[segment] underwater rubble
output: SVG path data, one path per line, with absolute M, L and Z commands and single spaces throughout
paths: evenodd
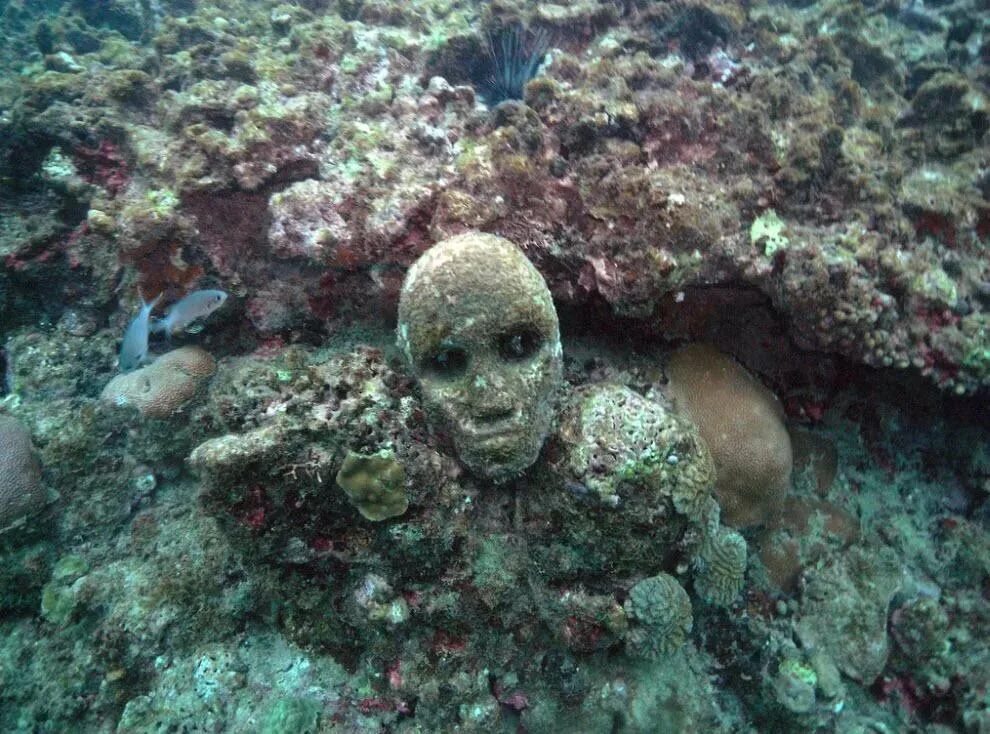
M 0 0 L 0 722 L 0 731 L 463 732 L 990 732 L 990 19 L 981 0 L 923 2 L 639 0 L 556 3 L 359 0 L 105 0 Z M 118 374 L 119 345 L 131 318 L 156 297 L 155 318 L 196 289 L 229 293 L 225 307 L 177 334 L 149 331 L 150 363 Z M 516 430 L 512 442 L 486 425 Z

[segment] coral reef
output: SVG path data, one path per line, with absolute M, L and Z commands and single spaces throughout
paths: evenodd
M 980 732 L 990 729 L 988 393 L 990 389 L 988 16 L 981 1 L 695 0 L 554 3 L 367 0 L 154 0 L 0 2 L 0 435 L 16 424 L 33 489 L 0 542 L 0 731 L 263 731 Z M 172 351 L 150 366 L 152 380 L 107 396 L 120 339 L 141 298 L 171 303 L 198 289 L 221 289 L 232 298 L 201 335 L 172 335 L 202 374 L 166 371 Z M 687 369 L 716 420 L 740 412 L 740 395 L 761 408 L 759 421 L 739 419 L 731 446 L 700 415 L 676 413 L 677 364 L 691 353 L 719 369 Z M 519 430 L 499 447 L 459 428 L 475 406 Z M 467 271 L 437 261 L 452 242 L 475 242 Z M 436 275 L 438 287 L 409 309 L 416 273 Z M 746 475 L 742 508 L 721 490 Z M 516 314 L 539 329 L 507 333 Z M 363 499 L 344 491 L 352 467 Z M 457 389 L 474 396 L 453 415 Z

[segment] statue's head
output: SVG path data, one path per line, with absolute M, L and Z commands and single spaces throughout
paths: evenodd
M 431 422 L 449 435 L 462 462 L 474 473 L 498 482 L 517 475 L 535 462 L 552 423 L 556 396 L 562 377 L 562 356 L 557 315 L 546 283 L 534 266 L 512 242 L 498 236 L 474 232 L 444 240 L 425 252 L 407 273 L 399 303 L 398 342 L 419 382 Z

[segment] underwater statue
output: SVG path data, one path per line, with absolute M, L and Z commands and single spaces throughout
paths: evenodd
M 399 304 L 398 343 L 422 389 L 423 401 L 433 424 L 448 434 L 461 461 L 474 473 L 500 483 L 514 477 L 534 463 L 549 432 L 562 377 L 562 354 L 556 310 L 543 277 L 515 244 L 495 235 L 473 232 L 446 239 L 425 252 L 406 275 Z

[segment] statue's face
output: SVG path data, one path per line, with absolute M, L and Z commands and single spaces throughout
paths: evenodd
M 520 473 L 535 461 L 552 424 L 556 394 L 561 382 L 562 362 L 557 315 L 548 289 L 541 275 L 513 243 L 493 235 L 470 233 L 446 240 L 429 249 L 411 268 L 405 280 L 399 306 L 398 342 L 419 382 L 430 420 L 449 435 L 462 462 L 474 473 L 500 482 Z

